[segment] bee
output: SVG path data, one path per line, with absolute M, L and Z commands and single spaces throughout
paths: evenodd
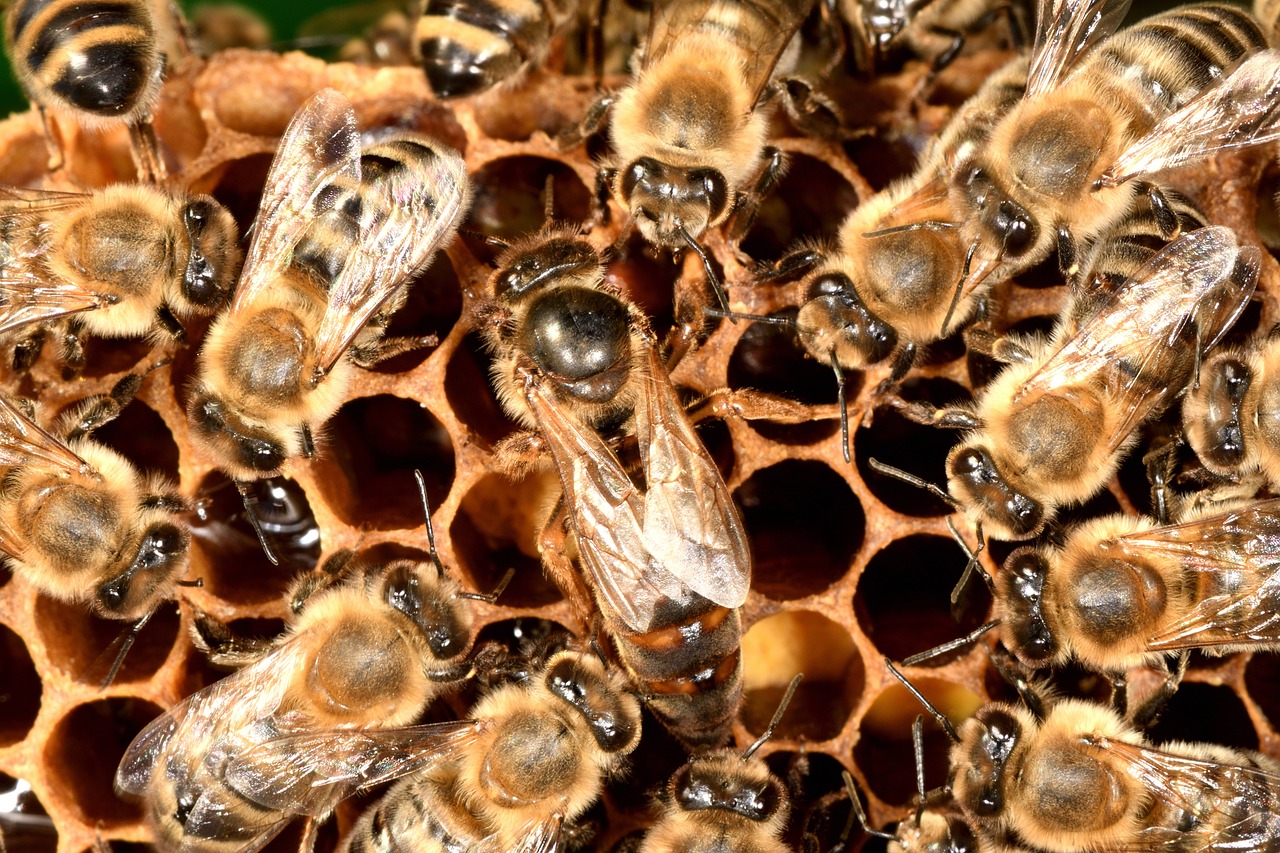
M 950 196 L 954 214 L 979 270 L 1009 262 L 1025 270 L 1057 249 L 1061 269 L 1068 274 L 1076 270 L 1078 245 L 1106 232 L 1144 193 L 1162 223 L 1165 240 L 1178 236 L 1177 223 L 1161 190 L 1147 176 L 1221 150 L 1264 142 L 1276 136 L 1274 101 L 1280 86 L 1280 52 L 1266 49 L 1267 40 L 1255 19 L 1241 8 L 1211 3 L 1190 5 L 1144 20 L 1107 39 L 1128 9 L 1128 2 L 1045 0 L 1040 5 L 1026 97 L 996 124 L 987 143 L 953 165 Z M 1232 74 L 1225 71 L 1247 56 Z
M 1272 332 L 1244 348 L 1235 348 L 1217 353 L 1206 360 L 1201 370 L 1198 386 L 1187 393 L 1183 406 L 1183 426 L 1187 441 L 1205 467 L 1216 475 L 1249 480 L 1260 474 L 1272 483 L 1280 483 L 1280 432 L 1276 424 L 1277 396 L 1280 392 L 1280 339 Z
M 166 175 L 149 118 L 162 84 L 164 62 L 151 3 L 146 0 L 126 0 L 106 6 L 87 5 L 69 0 L 14 0 L 4 11 L 4 46 L 19 82 L 45 122 L 45 135 L 51 151 L 50 171 L 58 170 L 63 162 L 61 146 L 47 119 L 46 109 L 69 113 L 86 126 L 103 127 L 123 123 L 127 126 L 139 172 L 148 183 L 157 183 Z
M 593 110 L 583 125 L 602 122 L 607 108 L 615 162 L 600 175 L 649 243 L 668 248 L 689 247 L 707 262 L 705 251 L 697 241 L 705 230 L 724 222 L 745 197 L 756 198 L 767 193 L 780 177 L 785 164 L 782 153 L 766 143 L 770 113 L 765 95 L 785 49 L 815 3 L 811 0 L 665 0 L 654 5 L 642 62 L 631 85 Z M 728 307 L 721 292 L 716 291 L 724 309 Z
M 1091 301 L 1088 312 L 1069 307 L 1049 340 L 1000 340 L 992 351 L 1010 363 L 980 396 L 974 409 L 936 409 L 924 403 L 896 402 L 903 414 L 915 420 L 971 430 L 947 457 L 948 490 L 955 506 L 997 538 L 1018 540 L 1033 537 L 1050 521 L 1060 505 L 1087 500 L 1109 480 L 1139 425 L 1162 410 L 1193 379 L 1200 352 L 1214 345 L 1245 307 L 1256 284 L 1261 255 L 1255 247 L 1240 248 L 1231 229 L 1210 226 L 1182 236 L 1155 255 L 1121 286 Z
M 918 56 L 931 57 L 935 73 L 950 64 L 963 48 L 966 34 L 981 26 L 999 13 L 1007 16 L 1014 45 L 1024 45 L 1026 37 L 1020 10 L 1011 5 L 1002 5 L 985 0 L 839 0 L 838 8 L 860 41 L 868 66 L 873 69 L 885 66 L 892 48 L 902 45 Z
M 188 567 L 189 530 L 184 515 L 191 509 L 164 477 L 143 474 L 116 452 L 92 440 L 92 432 L 116 418 L 142 385 L 142 374 L 130 374 L 118 381 L 109 393 L 84 399 L 47 429 L 36 423 L 34 409 L 25 401 L 0 396 L 0 465 L 4 465 L 4 488 L 0 498 L 0 550 L 11 558 L 16 573 L 46 594 L 63 601 L 86 604 L 104 618 L 145 622 L 161 603 L 171 599 Z M 107 678 L 113 680 L 126 647 Z
M 425 137 L 401 134 L 362 151 L 353 106 L 335 90 L 323 90 L 305 104 L 287 128 L 269 173 L 246 262 L 230 306 L 212 323 L 198 357 L 198 380 L 188 401 L 188 414 L 198 446 L 243 488 L 244 482 L 279 475 L 288 459 L 315 455 L 313 431 L 335 412 L 352 380 L 352 365 L 368 366 L 393 355 L 434 342 L 425 338 L 382 338 L 386 326 L 407 295 L 404 284 L 427 265 L 437 248 L 450 239 L 468 203 L 465 165 L 457 153 Z
M 766 731 L 740 755 L 730 748 L 700 753 L 675 772 L 660 797 L 661 817 L 648 831 L 638 853 L 670 853 L 693 850 L 731 850 L 740 853 L 784 853 L 789 848 L 780 840 L 790 813 L 790 799 L 787 789 L 755 754 L 773 734 L 802 677 L 798 674 L 792 681 Z
M 419 768 L 437 746 L 466 742 L 475 734 L 462 722 L 432 728 L 408 727 L 437 695 L 470 674 L 471 613 L 461 599 L 494 597 L 462 592 L 444 572 L 432 546 L 430 561 L 397 560 L 370 565 L 349 552 L 336 553 L 321 572 L 302 576 L 291 595 L 292 623 L 270 650 L 254 662 L 177 704 L 149 725 L 130 744 L 116 773 L 116 791 L 141 798 L 156 837 L 163 850 L 250 851 L 260 849 L 299 813 L 322 820 L 346 795 Z
M 51 329 L 58 333 L 65 374 L 70 379 L 85 366 L 81 331 L 104 337 L 124 337 L 161 333 L 185 343 L 185 331 L 179 318 L 212 314 L 226 303 L 241 261 L 236 223 L 230 213 L 210 196 L 176 194 L 150 186 L 118 184 L 89 193 L 52 192 L 0 185 L 0 334 L 23 329 L 12 359 L 16 370 L 29 370 Z
M 557 851 L 569 825 L 598 799 L 605 780 L 619 771 L 640 740 L 640 702 L 622 688 L 621 674 L 607 671 L 601 661 L 575 651 L 557 652 L 525 682 L 506 684 L 485 695 L 462 725 L 474 737 L 439 750 L 428 770 L 402 780 L 361 817 L 340 848 L 341 853 L 386 853 L 409 849 L 437 853 L 459 850 L 493 853 Z
M 554 36 L 565 29 L 576 17 L 581 0 L 527 0 L 520 2 L 505 0 L 421 0 L 421 13 L 414 25 L 412 42 L 432 90 L 437 97 L 446 98 L 477 94 L 504 82 L 517 80 L 544 59 Z
M 694 431 L 657 350 L 657 341 L 640 309 L 604 284 L 604 264 L 594 246 L 570 233 L 553 229 L 511 246 L 497 261 L 482 331 L 496 355 L 492 377 L 505 410 L 535 431 L 507 439 L 498 454 L 501 465 L 518 470 L 531 462 L 516 451 L 524 445 L 539 445 L 549 453 L 561 478 L 562 495 L 547 529 L 564 531 L 567 515 L 584 575 L 625 668 L 652 693 L 647 704 L 686 743 L 719 745 L 726 738 L 742 692 L 740 608 L 749 593 L 751 562 L 745 530 L 720 472 Z M 591 595 L 559 546 L 551 547 L 544 535 L 543 558 L 548 572 L 584 614 L 592 612 Z M 619 430 L 634 438 L 640 459 L 639 486 L 604 436 Z

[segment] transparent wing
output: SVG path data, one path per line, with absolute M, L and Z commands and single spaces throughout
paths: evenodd
M 1032 51 L 1026 97 L 1032 98 L 1053 90 L 1067 77 L 1079 61 L 1099 42 L 1114 32 L 1127 14 L 1131 0 L 1039 0 L 1037 7 L 1036 33 Z
M 29 324 L 49 321 L 82 312 L 108 307 L 113 302 L 108 296 L 88 290 L 74 283 L 54 280 L 33 270 L 22 261 L 10 261 L 0 266 L 0 335 Z
M 1171 651 L 1188 648 L 1250 644 L 1280 644 L 1280 498 L 1256 503 L 1181 524 L 1140 531 L 1114 540 L 1116 549 L 1138 558 L 1170 559 L 1194 573 L 1200 601 L 1181 618 L 1173 621 L 1148 641 L 1151 651 Z
M 737 44 L 731 54 L 742 59 L 741 80 L 753 94 L 752 103 L 758 102 L 783 51 L 814 5 L 814 0 L 752 0 L 748 2 L 725 2 L 721 0 L 658 0 L 651 13 L 649 35 L 644 57 L 644 66 L 648 68 L 664 57 L 676 45 L 699 31 L 722 40 L 739 33 L 751 39 L 750 43 Z
M 1207 227 L 1182 236 L 1151 259 L 1138 273 L 1107 295 L 1107 300 L 1025 381 L 1013 398 L 1014 403 L 1086 381 L 1103 382 L 1124 408 L 1106 441 L 1112 450 L 1124 443 L 1136 426 L 1182 391 L 1194 366 L 1188 354 L 1194 346 L 1206 351 L 1221 337 L 1245 307 L 1256 285 L 1260 256 L 1256 248 L 1239 248 L 1234 233 L 1226 227 Z
M 595 432 L 567 413 L 550 397 L 535 378 L 530 378 L 524 393 L 559 472 L 567 511 L 574 525 L 580 558 L 603 605 L 613 609 L 630 629 L 643 632 L 651 625 L 656 604 L 663 598 L 678 598 L 682 589 L 679 581 L 651 556 L 644 522 L 645 498 L 629 478 L 615 454 Z
M 0 395 L 0 465 L 33 465 L 66 474 L 91 474 L 95 473 L 86 461 L 82 459 L 62 442 L 39 426 L 24 413 L 7 397 Z
M 231 308 L 239 311 L 254 301 L 264 288 L 271 286 L 291 259 L 290 250 L 311 222 L 310 212 L 315 194 L 335 180 L 343 178 L 358 182 L 360 143 L 354 111 L 349 101 L 334 89 L 324 89 L 312 97 L 293 118 L 281 139 L 266 180 L 264 192 L 252 230 L 252 238 Z
M 182 843 L 178 847 L 179 853 L 206 853 L 214 842 L 224 853 L 255 853 L 272 840 L 294 819 L 296 815 L 271 812 L 255 814 L 247 809 L 235 794 L 214 782 L 202 790 L 187 815 Z
M 1160 820 L 1138 832 L 1136 843 L 1124 849 L 1153 851 L 1185 849 L 1192 836 L 1197 850 L 1222 852 L 1273 849 L 1280 834 L 1280 815 L 1277 811 L 1276 795 L 1280 790 L 1280 775 L 1248 764 L 1232 764 L 1186 757 L 1159 750 L 1104 738 L 1086 738 L 1093 748 L 1105 754 L 1105 763 L 1120 768 L 1154 796 L 1156 810 L 1165 812 L 1169 820 Z
M 691 426 L 676 392 L 654 347 L 647 347 L 648 364 L 636 416 L 637 437 L 645 472 L 644 539 L 653 560 L 698 594 L 726 608 L 739 608 L 747 599 L 751 576 L 751 555 L 743 525 L 721 473 Z
M 370 195 L 380 197 L 384 203 L 365 205 L 371 217 L 354 252 L 332 284 L 326 309 L 316 335 L 317 363 L 321 372 L 326 374 L 342 356 L 365 324 L 397 289 L 428 265 L 437 248 L 451 239 L 466 209 L 468 195 L 465 163 L 457 153 L 444 146 L 433 146 L 434 156 L 426 168 L 396 168 L 366 183 Z
M 252 742 L 254 735 L 270 737 L 279 733 L 274 717 L 287 693 L 292 673 L 304 671 L 307 655 L 306 644 L 295 635 L 257 661 L 176 704 L 140 732 L 127 749 L 117 770 L 116 786 L 119 791 L 140 795 L 144 793 L 155 770 L 171 752 L 170 747 L 180 750 L 190 745 L 208 745 L 208 749 L 238 749 Z
M 1268 49 L 1254 54 L 1223 79 L 1162 121 L 1126 151 L 1107 169 L 1102 178 L 1103 184 L 1115 186 L 1140 176 L 1177 167 L 1220 151 L 1267 143 L 1280 138 L 1280 50 Z
M 564 814 L 557 812 L 541 821 L 525 825 L 517 835 L 518 839 L 512 847 L 502 836 L 497 834 L 486 837 L 477 843 L 474 848 L 469 848 L 469 853 L 557 853 L 561 848 L 563 834 Z
M 63 211 L 82 206 L 92 199 L 92 194 L 27 188 L 4 184 L 0 184 L 0 217 L 8 217 L 18 215 L 40 216 L 48 213 Z
M 472 742 L 487 723 L 483 721 L 464 720 L 393 729 L 371 730 L 310 730 L 287 734 L 251 747 L 232 759 L 225 771 L 226 782 L 244 797 L 276 811 L 324 817 L 342 800 L 359 789 L 386 782 L 450 757 Z

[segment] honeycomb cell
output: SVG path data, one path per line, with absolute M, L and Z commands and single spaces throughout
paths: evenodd
M 179 455 L 177 446 L 168 427 L 155 411 L 140 401 L 135 400 L 123 410 L 118 418 L 94 432 L 94 439 L 120 453 L 142 472 L 155 472 L 163 474 L 175 484 L 179 477 Z
M 1235 692 L 1228 686 L 1194 682 L 1183 682 L 1170 700 L 1166 709 L 1155 726 L 1148 730 L 1147 735 L 1156 745 L 1175 741 L 1203 741 L 1229 746 L 1256 750 L 1259 745 L 1259 738 L 1245 707 Z M 1214 721 L 1211 726 L 1204 725 L 1207 720 Z
M 57 848 L 57 832 L 54 824 L 26 780 L 13 778 L 0 772 L 0 839 L 7 853 L 54 853 Z
M 34 723 L 39 710 L 42 694 L 42 684 L 21 636 L 0 623 L 0 748 L 7 747 L 24 739 Z M 4 789 L 0 789 L 0 800 L 4 795 Z
M 84 379 L 96 379 L 127 371 L 144 369 L 151 366 L 149 358 L 152 352 L 152 344 L 146 338 L 103 338 L 86 333 L 84 340 L 85 367 L 80 376 Z M 46 343 L 44 352 L 47 357 L 53 355 L 57 348 Z
M 422 509 L 413 474 L 416 469 L 423 472 L 431 505 L 438 506 L 447 496 L 455 475 L 454 451 L 446 429 L 421 403 L 389 395 L 355 399 L 341 408 L 328 424 L 326 439 L 317 466 L 330 472 L 320 483 L 327 502 L 347 524 L 368 529 L 387 530 L 418 527 L 422 522 Z
M 819 614 L 806 611 L 785 611 L 755 623 L 743 636 L 744 700 L 742 719 L 749 731 L 758 734 L 766 729 L 791 679 L 801 672 L 804 678 L 775 732 L 775 737 L 818 741 L 837 737 L 863 692 L 865 669 L 846 628 Z
M 472 175 L 473 201 L 468 220 L 462 227 L 463 236 L 481 258 L 492 257 L 494 253 L 492 249 L 468 238 L 467 232 L 476 232 L 506 240 L 512 240 L 538 230 L 545 223 L 546 189 L 550 177 L 554 203 L 553 219 L 560 221 L 581 221 L 587 219 L 591 209 L 591 193 L 574 172 L 566 165 L 545 158 L 530 156 L 515 156 L 491 162 Z
M 462 567 L 481 591 L 492 590 L 509 569 L 515 569 L 515 576 L 497 603 L 511 607 L 538 607 L 560 600 L 560 591 L 543 574 L 536 538 L 559 489 L 558 479 L 553 471 L 544 471 L 515 482 L 501 475 L 489 474 L 476 483 L 464 498 L 450 529 L 454 552 Z
M 297 484 L 286 478 L 273 478 L 249 484 L 247 488 L 255 503 L 255 512 L 280 565 L 272 566 L 247 518 L 243 501 L 235 486 L 221 474 L 215 472 L 205 479 L 199 492 L 204 503 L 200 517 L 193 521 L 192 567 L 188 576 L 202 578 L 206 590 L 224 600 L 239 604 L 272 602 L 282 598 L 296 574 L 314 568 L 320 553 L 320 531 L 305 495 Z
M 830 404 L 837 399 L 836 379 L 831 368 L 807 356 L 793 327 L 771 323 L 753 323 L 742 334 L 729 360 L 727 379 L 729 387 L 735 389 L 753 389 L 795 400 L 808 405 Z M 801 424 L 785 424 L 766 421 L 750 421 L 750 426 L 764 437 L 787 444 L 804 445 L 824 440 L 840 428 L 837 420 L 812 420 Z M 863 378 L 860 372 L 845 372 L 847 399 L 855 399 Z M 769 316 L 795 317 L 796 309 L 787 309 Z
M 133 738 L 153 719 L 161 714 L 161 709 L 141 699 L 123 698 L 101 700 L 77 706 L 62 718 L 53 730 L 44 750 L 43 759 L 49 785 L 58 791 L 58 798 L 83 824 L 113 826 L 141 819 L 142 811 L 139 803 L 118 798 L 114 792 L 113 784 L 116 768 Z
M 132 623 L 102 619 L 90 613 L 84 604 L 66 603 L 41 594 L 36 600 L 34 612 L 39 637 L 52 663 L 69 678 L 85 684 L 99 685 L 108 674 L 127 633 L 132 628 Z M 148 680 L 168 657 L 178 636 L 179 619 L 176 605 L 165 603 L 160 606 L 144 627 L 126 656 L 115 678 L 116 685 Z
M 429 268 L 420 275 L 410 284 L 406 302 L 395 314 L 385 334 L 386 338 L 434 335 L 442 342 L 460 316 L 462 304 L 460 287 L 449 258 L 442 252 L 438 252 Z M 373 369 L 380 373 L 402 373 L 416 368 L 434 352 L 432 347 L 424 347 L 401 354 L 378 364 Z
M 742 250 L 757 260 L 771 260 L 780 257 L 801 240 L 818 239 L 833 245 L 845 216 L 858 204 L 857 192 L 839 173 L 818 159 L 802 154 L 790 154 L 785 180 L 760 203 L 759 216 L 741 244 Z
M 256 216 L 265 184 L 266 177 L 273 159 L 273 154 L 264 153 L 249 156 L 229 162 L 218 183 L 210 194 L 233 214 L 243 236 Z
M 845 768 L 836 758 L 822 752 L 806 751 L 799 752 L 779 751 L 768 756 L 765 761 L 773 775 L 781 781 L 793 795 L 793 813 L 783 838 L 792 850 L 812 849 L 822 851 L 832 851 L 843 849 L 838 846 L 850 815 L 848 797 L 842 775 Z M 800 841 L 807 836 L 817 847 L 803 848 Z
M 360 100 L 355 106 L 361 128 L 361 144 L 365 147 L 406 132 L 423 134 L 454 149 L 465 156 L 468 144 L 466 133 L 449 107 L 441 101 L 406 95 Z
M 861 737 L 854 749 L 854 761 L 864 772 L 871 791 L 883 801 L 894 804 L 907 804 L 916 793 L 915 762 L 911 732 L 912 722 L 924 710 L 904 687 L 895 683 L 887 686 L 864 715 L 860 728 Z M 982 703 L 980 697 L 961 686 L 936 679 L 912 677 L 912 684 L 955 725 L 973 714 Z M 925 789 L 932 789 L 946 782 L 948 774 L 947 754 L 950 743 L 944 731 L 927 714 L 924 729 Z
M 631 756 L 631 767 L 623 783 L 613 785 L 610 790 L 611 799 L 620 807 L 629 811 L 645 808 L 651 801 L 651 796 L 664 789 L 677 770 L 689 758 L 675 737 L 646 709 L 642 707 L 641 742 Z
M 465 336 L 453 354 L 446 369 L 444 384 L 445 395 L 453 412 L 466 427 L 491 446 L 518 429 L 520 425 L 505 414 L 490 385 L 490 372 L 493 361 L 491 355 L 485 348 L 478 334 L 472 333 Z
M 637 230 L 626 241 L 606 268 L 604 283 L 619 290 L 639 307 L 649 321 L 652 329 L 660 337 L 666 333 L 672 322 L 674 307 L 673 302 L 681 268 L 667 259 L 656 255 Z
M 990 599 L 980 579 L 972 578 L 972 589 L 966 591 L 972 600 L 962 613 L 958 624 L 952 617 L 950 595 L 965 568 L 966 557 L 951 538 L 927 535 L 914 535 L 894 541 L 872 556 L 859 580 L 853 604 L 859 623 L 880 652 L 894 660 L 900 660 L 966 634 L 981 625 L 989 608 Z M 930 659 L 928 666 L 939 666 L 967 653 L 967 647 Z
M 805 460 L 788 460 L 755 473 L 733 493 L 743 516 L 754 559 L 753 588 L 776 600 L 790 600 L 822 592 L 843 577 L 862 542 L 865 529 L 864 513 L 848 484 L 824 463 Z
M 960 432 L 914 423 L 892 409 L 882 408 L 875 411 L 872 423 L 859 428 L 853 440 L 857 468 L 868 489 L 887 506 L 902 514 L 919 517 L 948 515 L 953 507 L 923 489 L 871 469 L 868 463 L 870 458 L 900 469 L 946 489 L 945 462 L 950 450 L 959 442 Z M 948 380 L 936 379 L 910 379 L 903 383 L 899 392 L 903 399 L 914 402 L 924 402 L 941 407 L 966 401 L 969 395 L 962 387 Z
M 1274 653 L 1258 652 L 1252 655 L 1246 666 L 1244 677 L 1245 687 L 1249 696 L 1263 713 L 1273 729 L 1280 728 L 1280 657 Z

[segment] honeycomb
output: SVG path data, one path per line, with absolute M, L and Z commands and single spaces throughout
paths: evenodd
M 109 689 L 98 689 L 95 663 L 121 627 L 39 594 L 24 580 L 0 569 L 0 820 L 12 851 L 86 852 L 99 836 L 120 851 L 150 841 L 138 805 L 113 796 L 112 773 L 131 738 L 165 707 L 222 676 L 193 648 L 187 632 L 196 606 L 241 633 L 271 635 L 283 625 L 283 595 L 294 575 L 342 548 L 386 556 L 426 552 L 412 470 L 425 472 L 441 557 L 468 590 L 489 591 L 510 566 L 516 580 L 496 604 L 476 603 L 478 639 L 508 638 L 577 623 L 560 593 L 541 575 L 535 537 L 558 486 L 551 475 L 513 481 L 494 471 L 491 448 L 515 428 L 496 403 L 473 313 L 495 251 L 476 235 L 515 237 L 543 224 L 545 185 L 551 183 L 557 218 L 590 220 L 598 143 L 562 152 L 553 137 L 576 122 L 597 93 L 593 79 L 549 70 L 535 73 L 518 88 L 448 103 L 432 100 L 420 70 L 332 64 L 304 55 L 232 50 L 172 67 L 155 119 L 175 183 L 217 196 L 248 228 L 276 142 L 295 110 L 317 89 L 333 86 L 353 101 L 363 129 L 408 128 L 432 134 L 463 151 L 475 185 L 475 204 L 462 235 L 416 283 L 391 332 L 439 335 L 437 348 L 403 355 L 364 375 L 325 431 L 318 459 L 292 466 L 265 518 L 285 559 L 277 569 L 266 562 L 242 515 L 234 488 L 194 452 L 183 410 L 201 327 L 188 350 L 131 341 L 89 340 L 85 375 L 65 383 L 49 349 L 28 377 L 3 376 L 4 388 L 39 398 L 51 413 L 155 363 L 136 400 L 97 437 L 142 467 L 163 471 L 206 506 L 195 526 L 192 573 L 205 583 L 155 614 Z M 744 515 L 756 563 L 751 595 L 744 609 L 746 697 L 733 734 L 741 747 L 761 733 L 794 673 L 806 676 L 777 733 L 759 754 L 803 790 L 786 837 L 795 845 L 807 820 L 824 827 L 823 850 L 831 846 L 842 823 L 840 770 L 852 771 L 876 827 L 901 818 L 915 790 L 909 724 L 919 710 L 883 665 L 982 625 L 990 603 L 981 589 L 955 622 L 947 597 L 966 560 L 945 526 L 948 507 L 928 494 L 870 471 L 872 457 L 936 481 L 956 435 L 908 423 L 892 411 L 860 412 L 884 371 L 851 376 L 853 465 L 843 462 L 830 370 L 806 358 L 785 327 L 722 321 L 673 374 L 682 391 L 753 388 L 810 403 L 821 417 L 801 425 L 726 420 L 698 427 Z M 920 96 L 928 68 L 920 61 L 876 80 L 837 79 L 829 92 L 852 122 L 875 132 L 842 142 L 805 137 L 779 119 L 774 135 L 791 160 L 789 171 L 736 254 L 718 231 L 706 240 L 739 311 L 764 315 L 797 303 L 798 287 L 752 286 L 751 259 L 771 260 L 799 238 L 831 238 L 849 210 L 904 172 L 965 96 L 1010 55 L 993 42 L 965 53 Z M 1208 740 L 1280 754 L 1280 661 L 1271 655 L 1198 658 L 1153 737 Z M 631 773 L 613 782 L 592 816 L 600 826 L 592 848 L 608 850 L 652 820 L 648 796 L 687 756 L 649 716 Z M 1229 156 L 1172 182 L 1247 241 L 1258 240 L 1258 184 L 1273 179 L 1265 152 Z M 632 237 L 609 272 L 666 331 L 674 321 L 676 297 L 703 287 L 698 259 L 653 257 Z M 979 644 L 909 670 L 920 689 L 955 720 L 990 698 L 1010 698 Z M 994 371 L 956 337 L 937 344 L 904 385 L 903 396 L 938 403 L 967 399 Z M 63 121 L 71 186 L 94 187 L 131 178 L 132 167 L 123 133 L 88 132 Z M 1043 267 L 997 289 L 993 322 L 997 329 L 1045 329 L 1066 295 L 1053 270 Z M 28 187 L 47 180 L 41 123 L 30 111 L 0 123 L 0 181 Z M 1102 495 L 1066 515 L 1065 522 L 1115 511 L 1142 512 L 1150 507 L 1145 470 L 1135 457 Z M 1276 323 L 1280 269 L 1268 255 L 1257 297 L 1234 337 Z M 929 784 L 945 780 L 945 737 L 931 722 L 924 741 Z M 373 798 L 347 802 L 319 838 L 327 851 Z M 1086 672 L 1061 674 L 1063 689 L 1103 696 L 1106 687 Z M 466 692 L 444 701 L 432 717 L 466 713 Z M 601 245 L 620 235 L 617 210 L 593 235 Z M 1012 548 L 997 541 L 981 557 L 991 572 Z M 296 825 L 267 849 L 286 851 L 298 843 Z M 855 836 L 854 848 L 884 844 Z

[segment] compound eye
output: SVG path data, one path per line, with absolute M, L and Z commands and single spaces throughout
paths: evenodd
M 811 300 L 822 296 L 842 294 L 850 290 L 852 284 L 848 277 L 842 274 L 825 274 L 815 279 L 810 286 L 807 298 Z
M 723 213 L 728 203 L 728 190 L 726 178 L 718 170 L 709 170 L 695 176 L 700 180 L 702 190 L 708 201 L 709 213 L 709 219 L 714 220 Z
M 286 458 L 284 450 L 276 443 L 265 440 L 245 437 L 239 442 L 241 462 L 247 467 L 259 472 L 269 472 L 277 470 L 284 465 Z
M 1001 236 L 1006 254 L 1017 256 L 1026 252 L 1035 241 L 1037 229 L 1028 211 L 1015 203 L 1006 200 L 1001 202 L 998 207 L 995 222 L 995 229 Z
M 660 174 L 662 170 L 661 164 L 651 158 L 640 158 L 629 166 L 623 176 L 620 186 L 621 195 L 624 201 L 629 203 L 631 196 L 638 185 L 649 180 L 651 176 Z
M 129 576 L 118 577 L 99 587 L 97 593 L 97 600 L 105 613 L 117 613 L 124 607 L 128 597 L 127 592 Z

